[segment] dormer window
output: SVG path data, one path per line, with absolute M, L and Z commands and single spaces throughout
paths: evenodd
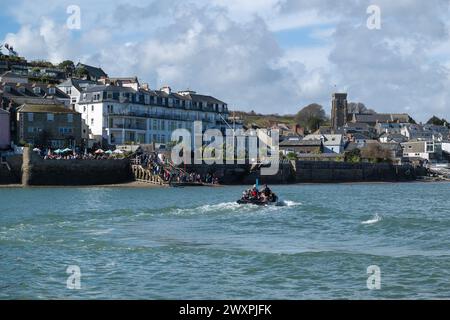
M 48 93 L 52 95 L 54 95 L 56 92 L 56 88 L 55 87 L 51 87 L 48 89 Z
M 7 92 L 11 92 L 11 86 L 4 86 L 4 90 Z
M 25 93 L 25 87 L 19 87 L 18 90 L 18 92 L 23 93 Z
M 33 91 L 35 94 L 40 94 L 41 92 L 41 88 L 39 87 L 35 87 L 34 86 Z

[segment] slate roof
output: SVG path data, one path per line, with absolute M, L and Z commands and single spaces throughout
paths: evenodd
M 18 108 L 17 112 L 22 112 L 43 113 L 62 113 L 73 114 L 77 114 L 78 112 L 72 110 L 63 106 L 63 105 L 59 104 L 55 105 L 35 104 L 31 104 L 27 103 L 22 105 Z
M 285 147 L 304 146 L 312 146 L 312 147 L 316 146 L 320 147 L 322 145 L 322 141 L 320 140 L 306 140 L 290 139 L 286 139 L 280 143 L 280 147 Z
M 86 69 L 90 76 L 93 76 L 97 78 L 98 79 L 102 77 L 108 77 L 108 76 L 101 68 L 88 65 L 80 63 L 78 63 L 76 67 L 78 70 L 78 68 L 82 68 Z

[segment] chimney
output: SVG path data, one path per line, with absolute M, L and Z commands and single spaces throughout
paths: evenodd
M 166 86 L 168 85 L 164 86 L 161 88 L 161 92 L 162 91 L 168 94 L 171 94 L 171 90 L 170 86 Z
M 150 90 L 149 85 L 148 83 L 144 83 L 141 85 L 141 89 L 148 91 Z

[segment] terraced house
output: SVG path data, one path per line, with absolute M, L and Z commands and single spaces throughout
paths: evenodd
M 228 110 L 227 104 L 211 96 L 197 94 L 193 91 L 172 92 L 171 88 L 167 86 L 159 90 L 151 90 L 132 81 L 127 80 L 101 85 L 92 86 L 83 91 L 75 109 L 82 114 L 82 118 L 86 125 L 87 129 L 83 129 L 83 138 L 88 139 L 92 142 L 100 142 L 105 145 L 151 143 L 166 143 L 170 142 L 173 130 L 182 128 L 192 132 L 194 121 L 202 121 L 204 129 L 214 128 L 222 131 L 227 128 Z
M 17 108 L 18 140 L 23 143 L 28 143 L 36 146 L 40 146 L 56 148 L 67 147 L 73 148 L 81 144 L 81 115 L 77 112 L 70 109 L 60 104 L 34 104 L 26 103 Z

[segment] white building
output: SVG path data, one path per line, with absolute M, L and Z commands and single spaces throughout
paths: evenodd
M 224 130 L 227 126 L 225 121 L 228 117 L 228 108 L 226 103 L 210 96 L 200 95 L 193 91 L 172 92 L 169 86 L 156 91 L 130 86 L 106 84 L 87 87 L 81 94 L 79 100 L 75 105 L 76 111 L 80 112 L 85 123 L 88 128 L 83 134 L 86 139 L 108 144 L 168 143 L 171 139 L 171 135 L 174 130 L 183 128 L 193 132 L 194 121 L 202 121 L 203 129 L 214 128 Z
M 303 140 L 318 140 L 322 141 L 324 153 L 335 153 L 339 154 L 344 152 L 345 143 L 344 136 L 341 134 L 311 134 L 304 137 Z
M 420 158 L 428 161 L 439 160 L 442 156 L 442 143 L 438 142 L 421 140 L 416 140 L 414 141 L 409 141 L 401 144 L 403 151 L 403 156 L 409 158 Z

